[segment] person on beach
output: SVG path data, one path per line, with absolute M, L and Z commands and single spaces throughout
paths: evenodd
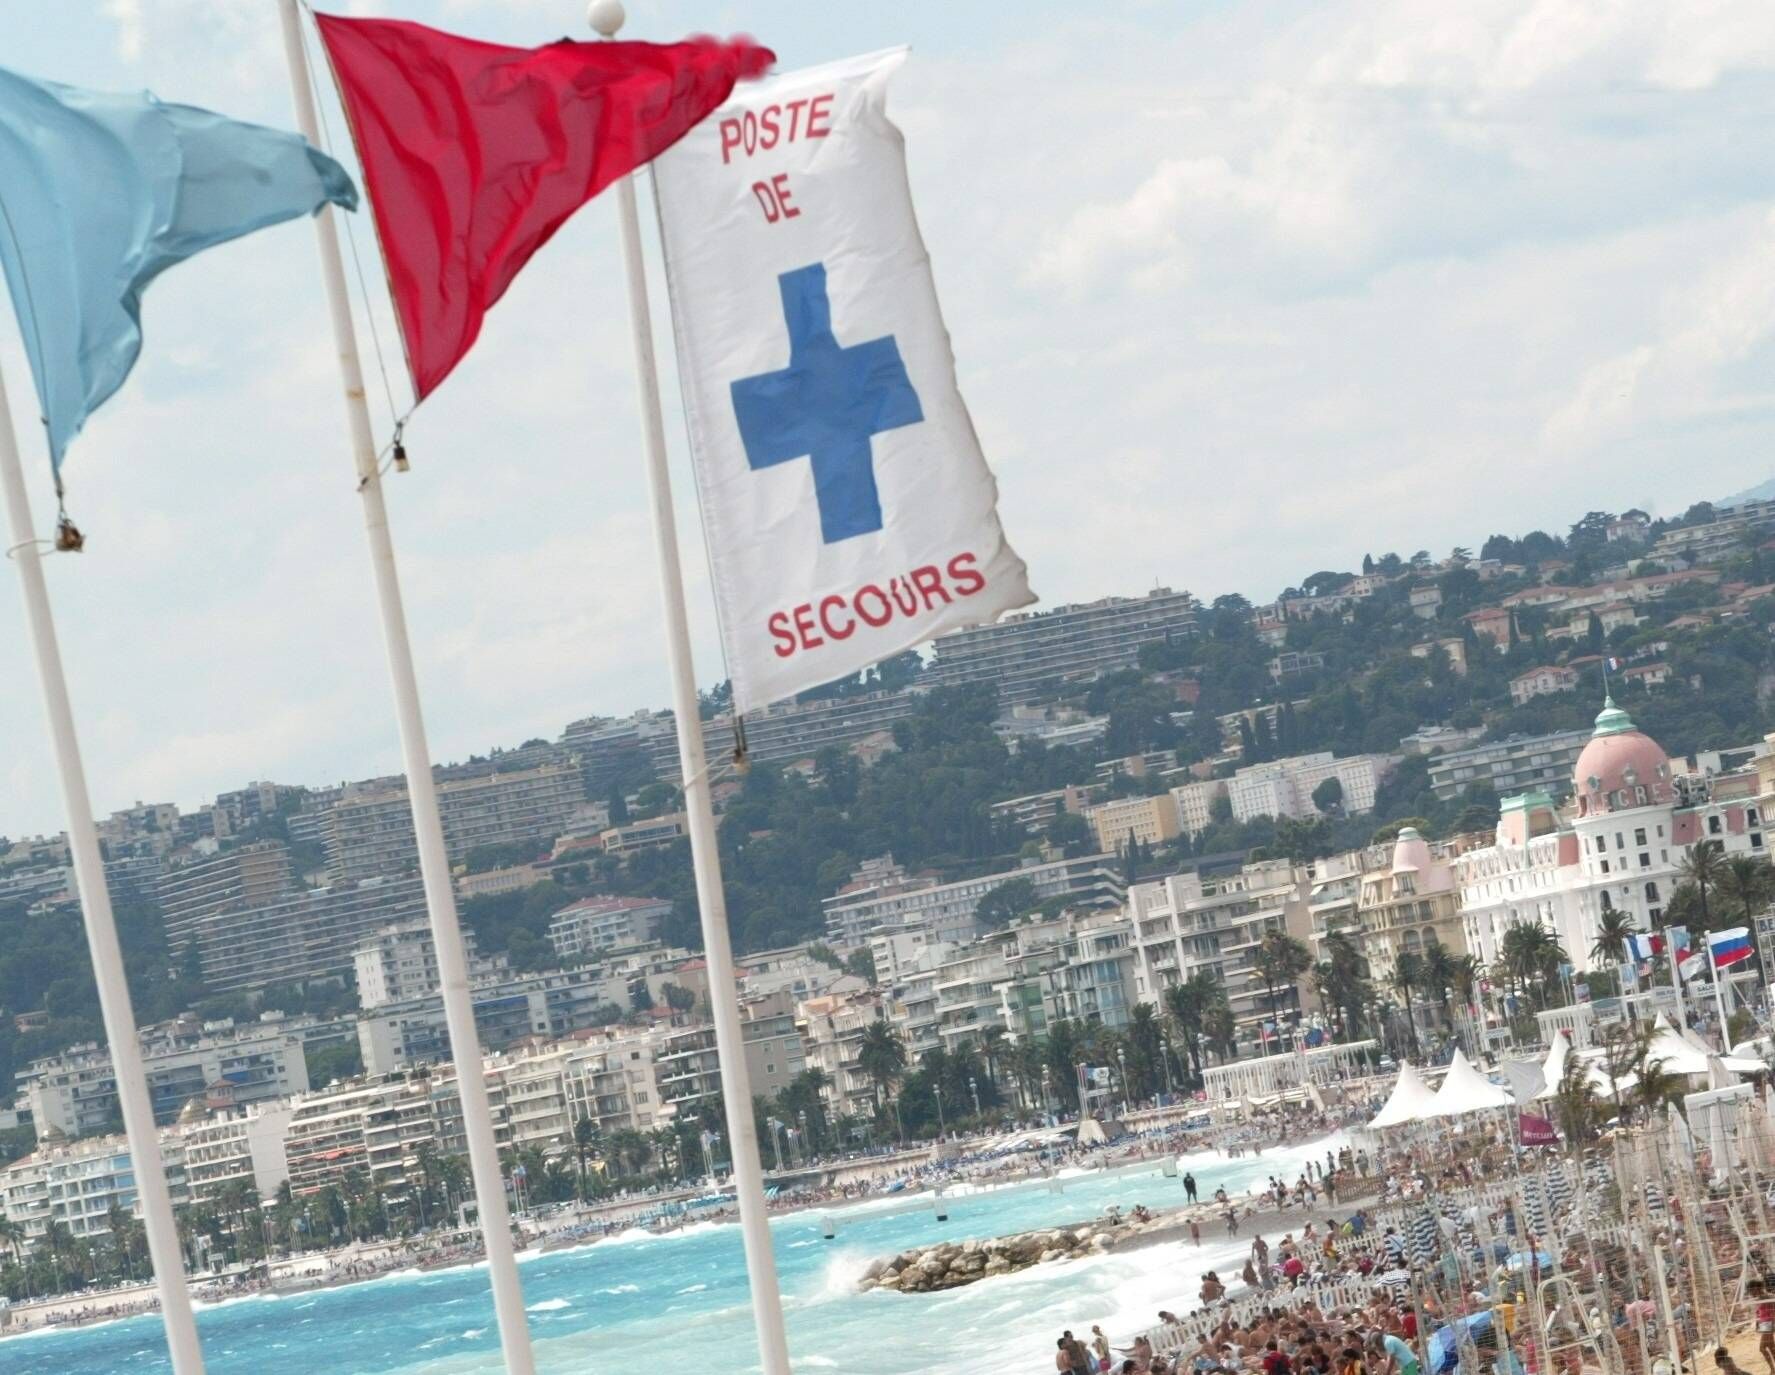
M 1094 1358 L 1092 1369 L 1097 1371 L 1108 1372 L 1111 1367 L 1110 1345 L 1100 1326 L 1094 1324 L 1092 1328 L 1092 1339 L 1089 1345 Z
M 1191 1205 L 1197 1202 L 1197 1182 L 1192 1173 L 1186 1173 L 1182 1181 L 1187 1200 Z
M 1200 1222 L 1196 1217 L 1192 1216 L 1189 1221 L 1189 1230 L 1192 1241 L 1195 1246 L 1199 1248 L 1201 1244 L 1201 1235 Z

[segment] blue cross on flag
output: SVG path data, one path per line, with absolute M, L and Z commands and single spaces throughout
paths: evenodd
M 747 85 L 654 165 L 680 373 L 723 639 L 736 708 L 744 712 L 847 675 L 947 631 L 985 622 L 1034 601 L 1022 562 L 1006 542 L 996 512 L 997 491 L 958 389 L 952 355 L 911 201 L 900 134 L 885 115 L 886 84 L 905 54 L 894 50 Z

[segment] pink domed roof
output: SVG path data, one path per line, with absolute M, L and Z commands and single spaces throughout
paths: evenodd
M 1604 710 L 1597 716 L 1595 733 L 1580 755 L 1574 770 L 1574 790 L 1580 818 L 1640 806 L 1669 803 L 1673 796 L 1669 758 L 1656 742 L 1636 728 L 1627 714 L 1606 699 Z

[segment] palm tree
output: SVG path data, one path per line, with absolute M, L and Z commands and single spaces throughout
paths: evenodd
M 1569 1150 L 1576 1152 L 1591 1135 L 1604 1114 L 1599 1098 L 1590 1080 L 1588 1064 L 1575 1056 L 1570 1056 L 1553 1100 L 1554 1115 Z
M 1546 1007 L 1546 985 L 1558 975 L 1559 967 L 1566 961 L 1566 952 L 1552 932 L 1537 922 L 1519 921 L 1509 927 L 1500 944 L 1501 960 L 1511 980 L 1521 986 L 1525 993 L 1532 989 L 1536 991 L 1538 1005 Z
M 1162 1047 L 1159 1020 L 1155 1010 L 1150 1004 L 1140 1003 L 1132 1010 L 1126 1040 L 1126 1064 L 1130 1085 L 1126 1090 L 1132 1100 L 1143 1100 L 1151 1095 L 1156 1066 L 1162 1053 Z
M 1209 1048 L 1224 1062 L 1233 1056 L 1236 1046 L 1236 1021 L 1224 994 L 1224 990 L 1220 990 L 1219 996 L 1205 1009 L 1202 1018 L 1202 1034 Z
M 1222 987 L 1206 969 L 1198 969 L 1182 981 L 1166 989 L 1163 998 L 1168 1017 L 1183 1048 L 1186 1075 L 1200 1082 L 1202 1065 L 1203 1016 Z
M 883 1018 L 877 1018 L 866 1029 L 859 1043 L 858 1066 L 874 1085 L 876 1105 L 879 1114 L 894 1084 L 904 1073 L 907 1062 L 906 1047 L 898 1032 Z
M 1262 937 L 1253 960 L 1253 968 L 1265 985 L 1270 1021 L 1276 1021 L 1279 1013 L 1279 989 L 1293 985 L 1298 978 L 1313 966 L 1310 953 L 1304 943 L 1282 931 L 1270 931 Z
M 995 1096 L 999 1089 L 998 1070 L 1007 1050 L 1007 1031 L 1003 1025 L 994 1023 L 983 1027 L 980 1034 L 980 1050 Z
M 1419 987 L 1436 1002 L 1442 1013 L 1445 1023 L 1449 1018 L 1449 995 L 1456 968 L 1456 960 L 1439 940 L 1433 938 L 1425 947 L 1422 956 L 1422 981 Z
M 1775 869 L 1764 859 L 1747 854 L 1738 854 L 1727 859 L 1715 881 L 1717 894 L 1730 910 L 1734 919 L 1748 925 L 1769 906 L 1775 895 Z
M 1701 923 L 1704 930 L 1711 931 L 1713 926 L 1708 899 L 1709 885 L 1717 886 L 1725 870 L 1720 843 L 1704 839 L 1688 847 L 1684 853 L 1679 869 L 1682 879 L 1694 883 L 1698 891 L 1701 911 Z
M 577 1172 L 576 1178 L 578 1195 L 583 1200 L 585 1196 L 586 1162 L 597 1141 L 598 1131 L 596 1122 L 587 1115 L 581 1114 L 574 1123 L 573 1134 L 573 1143 Z
M 1337 1029 L 1341 1039 L 1351 1039 L 1360 1033 L 1364 1006 L 1372 994 L 1366 962 L 1348 933 L 1339 931 L 1325 937 L 1324 948 L 1327 958 L 1314 969 L 1314 984 L 1322 999 L 1332 1008 Z
M 1412 998 L 1413 991 L 1421 987 L 1424 977 L 1424 968 L 1422 958 L 1413 951 L 1404 951 L 1396 957 L 1390 985 L 1402 996 L 1411 1052 L 1414 1058 L 1420 1055 Z
M 1613 965 L 1627 962 L 1630 953 L 1629 940 L 1635 932 L 1632 921 L 1626 910 L 1609 907 L 1602 910 L 1596 927 L 1597 935 L 1590 952 L 1591 960 L 1598 965 Z

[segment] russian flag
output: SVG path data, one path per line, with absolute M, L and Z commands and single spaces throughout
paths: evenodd
M 1660 934 L 1634 934 L 1628 937 L 1628 942 L 1631 958 L 1638 963 L 1648 961 L 1664 951 L 1664 939 Z
M 1739 927 L 1708 934 L 1707 938 L 1709 951 L 1715 968 L 1724 968 L 1750 958 L 1753 950 L 1748 928 Z

